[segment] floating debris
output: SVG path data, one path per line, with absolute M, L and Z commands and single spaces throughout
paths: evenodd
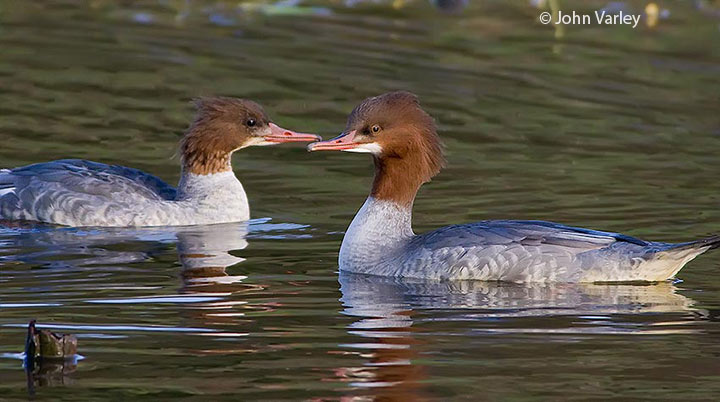
M 37 330 L 36 325 L 36 319 L 29 322 L 25 344 L 25 352 L 24 361 L 29 395 L 35 395 L 35 385 L 46 386 L 66 385 L 72 382 L 68 375 L 75 370 L 78 358 L 77 351 L 77 338 L 70 334 L 57 334 L 47 330 Z
M 68 334 L 59 335 L 48 330 L 38 330 L 36 327 L 36 319 L 29 322 L 25 346 L 25 355 L 26 369 L 30 371 L 34 370 L 44 360 L 75 360 L 77 355 L 77 339 L 74 335 Z

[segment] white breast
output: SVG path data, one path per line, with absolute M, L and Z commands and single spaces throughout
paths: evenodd
M 402 207 L 393 202 L 377 200 L 372 197 L 368 197 L 348 228 L 343 240 L 339 255 L 339 269 L 354 272 L 363 272 L 367 269 L 376 265 L 381 261 L 390 257 L 408 241 L 414 234 L 411 227 L 411 209 Z

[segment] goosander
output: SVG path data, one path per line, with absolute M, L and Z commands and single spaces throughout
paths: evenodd
M 109 227 L 194 225 L 244 221 L 250 218 L 248 200 L 242 185 L 232 171 L 231 156 L 237 150 L 251 146 L 273 145 L 288 142 L 316 141 L 322 139 L 318 135 L 298 133 L 284 129 L 273 123 L 259 104 L 248 100 L 225 97 L 208 97 L 195 100 L 196 116 L 180 143 L 182 169 L 178 189 L 174 188 L 155 176 L 136 169 L 84 160 L 66 159 L 0 170 L 0 220 L 25 220 L 72 226 L 100 226 Z
M 448 226 L 420 235 L 414 234 L 411 225 L 412 205 L 419 187 L 438 173 L 444 164 L 443 149 L 433 119 L 421 108 L 417 96 L 408 92 L 391 92 L 365 100 L 350 113 L 345 131 L 338 137 L 308 145 L 308 151 L 342 151 L 371 153 L 374 159 L 375 175 L 370 195 L 346 231 L 339 254 L 340 271 L 374 275 L 441 280 L 450 279 L 520 282 L 561 282 L 660 281 L 673 277 L 686 263 L 705 251 L 720 246 L 720 236 L 679 244 L 651 242 L 620 234 L 573 227 L 542 221 L 495 220 Z

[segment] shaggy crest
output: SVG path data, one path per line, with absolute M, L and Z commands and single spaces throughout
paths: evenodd
M 222 172 L 231 170 L 230 159 L 233 152 L 245 146 L 252 135 L 244 124 L 247 119 L 252 118 L 257 120 L 258 124 L 266 124 L 270 121 L 261 106 L 254 102 L 248 100 L 225 97 L 204 97 L 193 100 L 197 111 L 194 121 L 187 130 L 180 144 L 180 151 L 183 168 L 193 174 L 204 175 Z
M 438 135 L 435 122 L 420 106 L 417 96 L 407 91 L 397 91 L 366 99 L 351 112 L 345 132 L 356 130 L 358 136 L 365 142 L 374 142 L 381 146 L 382 152 L 374 156 L 376 171 L 371 194 L 374 198 L 391 200 L 403 205 L 411 205 L 420 186 L 437 175 L 445 163 L 442 143 Z M 377 124 L 382 130 L 375 135 L 371 128 Z

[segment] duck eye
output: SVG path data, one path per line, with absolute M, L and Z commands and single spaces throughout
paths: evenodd
M 249 127 L 254 127 L 256 124 L 256 120 L 252 118 L 251 118 L 246 121 L 246 125 Z
M 379 132 L 380 130 L 380 126 L 378 125 L 373 125 L 372 128 L 372 132 L 375 133 Z

